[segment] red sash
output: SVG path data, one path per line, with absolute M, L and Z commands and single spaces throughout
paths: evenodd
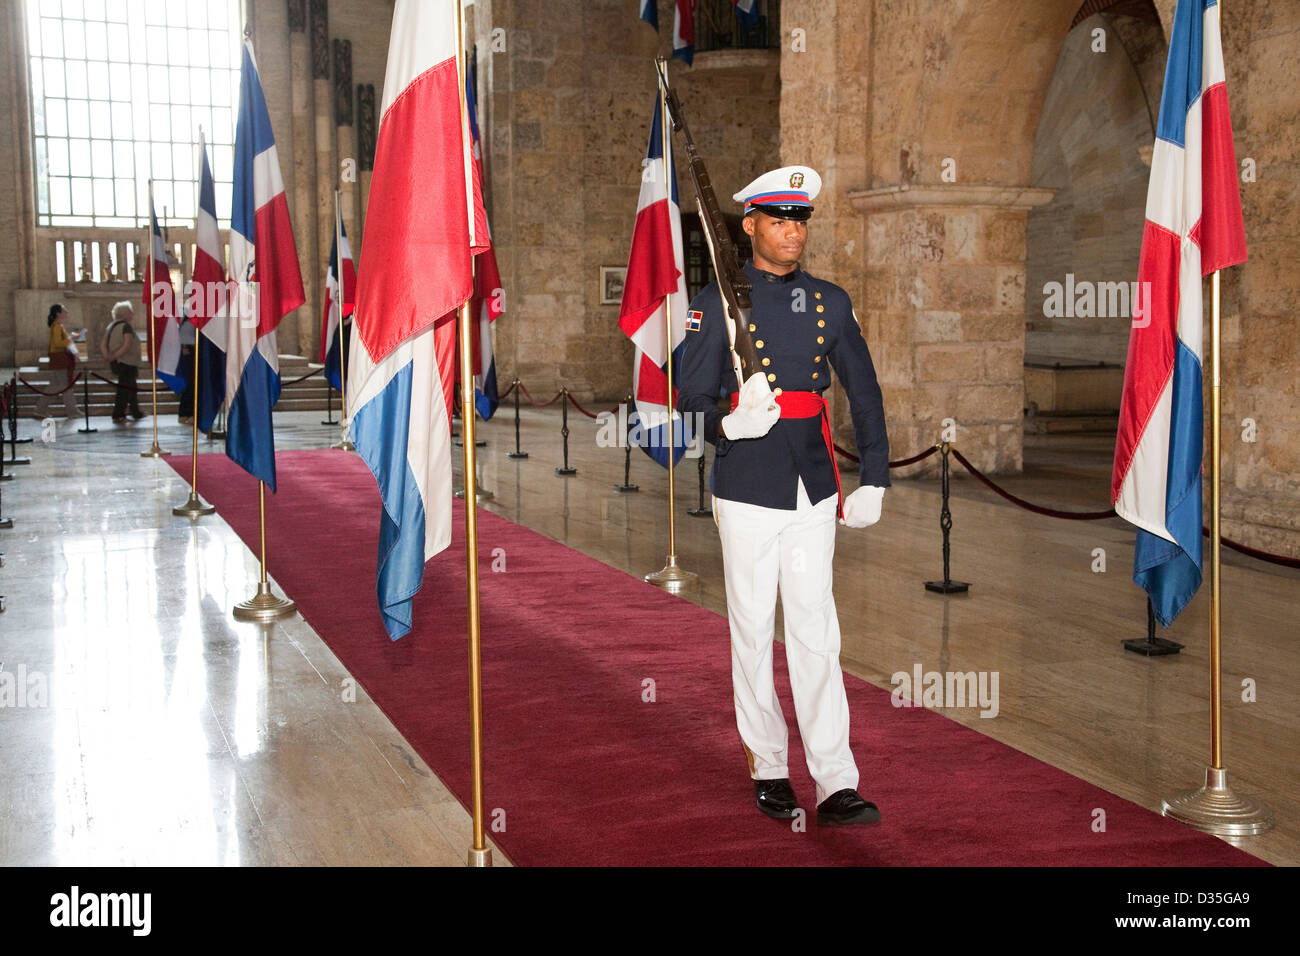
M 842 518 L 843 496 L 840 477 L 834 453 L 833 440 L 828 414 L 828 405 L 823 396 L 815 392 L 784 390 L 773 396 L 781 410 L 781 418 L 799 419 L 821 417 L 821 430 L 833 471 L 837 488 L 837 516 Z M 733 412 L 738 406 L 739 392 L 732 392 L 730 398 L 730 407 Z

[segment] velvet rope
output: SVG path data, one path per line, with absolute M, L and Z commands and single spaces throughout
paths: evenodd
M 55 391 L 47 391 L 38 387 L 33 385 L 24 378 L 20 378 L 21 383 L 30 390 L 38 394 L 49 397 L 58 396 L 69 390 L 78 383 L 81 376 L 81 372 L 76 372 L 72 377 L 67 386 Z

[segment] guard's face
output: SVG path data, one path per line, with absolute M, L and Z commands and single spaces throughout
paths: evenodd
M 756 211 L 742 220 L 744 230 L 752 239 L 755 266 L 766 270 L 781 273 L 788 272 L 797 265 L 807 239 L 807 222 L 775 218 L 761 211 Z

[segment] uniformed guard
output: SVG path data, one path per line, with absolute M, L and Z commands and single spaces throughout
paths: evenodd
M 880 821 L 878 808 L 858 795 L 859 774 L 849 746 L 849 714 L 839 660 L 840 632 L 832 591 L 832 567 L 837 513 L 842 524 L 859 529 L 879 521 L 884 491 L 889 486 L 888 447 L 881 396 L 873 364 L 846 291 L 798 268 L 821 178 L 811 167 L 790 166 L 764 173 L 732 198 L 744 205 L 743 229 L 752 239 L 753 257 L 742 266 L 752 285 L 749 327 L 762 368 L 738 389 L 719 287 L 711 283 L 692 302 L 678 384 L 678 410 L 704 414 L 705 439 L 717 446 L 710 483 L 723 551 L 737 723 L 755 784 L 758 810 L 778 819 L 793 819 L 799 804 L 788 779 L 787 728 L 775 689 L 772 665 L 777 587 L 783 602 L 786 653 L 797 720 L 818 803 L 817 822 L 822 825 L 867 824 Z M 860 460 L 860 488 L 842 497 L 824 396 L 833 370 L 847 392 Z M 717 408 L 721 394 L 730 401 L 730 414 Z

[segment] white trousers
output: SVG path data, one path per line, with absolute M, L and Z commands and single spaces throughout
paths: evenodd
M 813 506 L 800 481 L 795 510 L 772 509 L 714 497 L 713 507 L 722 545 L 732 652 L 733 687 L 738 729 L 749 756 L 753 779 L 788 778 L 788 731 L 773 679 L 773 654 L 776 600 L 779 586 L 782 601 L 786 656 L 796 715 L 808 768 L 816 784 L 818 804 L 837 790 L 857 787 L 859 775 L 849 747 L 848 707 L 839 659 L 841 637 L 832 591 L 832 564 L 837 523 L 835 495 Z

